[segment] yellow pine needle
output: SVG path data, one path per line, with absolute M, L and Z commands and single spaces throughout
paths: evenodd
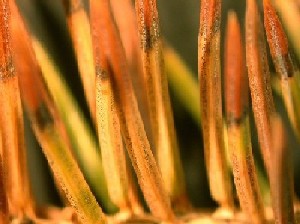
M 270 120 L 274 114 L 275 110 L 271 88 L 270 75 L 266 51 L 265 38 L 263 34 L 263 29 L 258 12 L 257 6 L 255 0 L 247 0 L 246 19 L 246 57 L 250 89 L 251 90 L 252 106 L 260 145 L 263 157 L 268 174 L 270 170 L 269 162 L 270 164 L 270 153 L 272 153 L 271 125 Z
M 204 136 L 204 148 L 205 160 L 208 174 L 210 190 L 213 198 L 223 207 L 233 207 L 233 198 L 229 173 L 226 161 L 225 150 L 223 135 L 221 86 L 220 57 L 220 29 L 221 1 L 219 0 L 201 0 L 200 23 L 200 27 L 198 41 L 198 64 L 200 92 L 200 109 L 202 122 L 202 132 Z
M 95 73 L 93 61 L 93 56 L 91 39 L 90 30 L 90 26 L 87 13 L 84 8 L 84 0 L 63 0 L 65 7 L 68 25 L 72 40 L 77 59 L 78 64 L 81 78 L 89 107 L 92 117 L 95 121 L 96 117 L 96 113 L 95 109 L 96 105 L 95 86 Z
M 248 110 L 248 84 L 245 69 L 243 49 L 243 45 L 241 39 L 240 27 L 235 13 L 231 11 L 228 15 L 227 29 L 225 47 L 225 88 L 226 110 L 227 115 L 229 151 L 233 171 L 234 179 L 241 207 L 251 221 L 251 223 L 258 224 L 262 224 L 265 222 L 264 213 L 264 208 L 259 189 L 252 151 Z
M 5 0 L 0 2 L 0 28 L 1 32 L 0 37 L 0 62 L 1 66 L 0 79 L 0 117 L 1 151 L 3 168 L 4 180 L 9 208 L 9 212 L 12 217 L 23 218 L 26 216 L 32 216 L 33 204 L 31 197 L 29 182 L 29 177 L 27 171 L 24 140 L 24 133 L 23 116 L 21 106 L 20 95 L 18 83 L 18 78 L 15 72 L 15 68 L 13 62 L 11 45 L 10 22 L 11 20 L 9 2 Z
M 294 215 L 294 205 L 293 201 L 294 193 L 294 186 L 292 166 L 291 153 L 287 147 L 286 142 L 286 136 L 283 124 L 279 116 L 272 119 L 272 128 L 273 152 L 271 156 L 271 161 L 272 169 L 270 173 L 270 181 L 271 189 L 272 201 L 274 216 L 275 223 L 287 223 L 292 224 L 296 223 Z
M 102 76 L 96 76 L 96 112 L 98 135 L 101 148 L 103 165 L 108 186 L 109 186 L 108 190 L 112 200 L 119 208 L 123 212 L 129 209 L 128 193 L 128 181 L 126 167 L 126 162 L 122 139 L 120 131 L 120 126 L 119 119 L 116 113 L 116 107 L 113 94 L 111 81 L 108 75 L 102 74 L 107 77 L 102 79 Z
M 300 35 L 299 31 L 300 29 L 300 25 L 298 21 L 300 21 L 300 11 L 296 1 L 294 0 L 274 0 L 274 5 L 282 19 L 282 21 L 287 33 L 298 57 L 299 60 L 300 58 Z
M 297 85 L 295 76 L 299 76 L 299 74 L 295 71 L 293 63 L 289 52 L 288 41 L 280 21 L 278 17 L 274 8 L 269 0 L 264 0 L 264 23 L 271 54 L 276 70 L 280 77 L 281 83 L 281 92 L 289 118 L 297 136 L 300 138 L 300 110 L 296 111 L 294 105 L 297 104 L 300 99 L 293 97 L 295 92 L 298 92 L 299 88 Z M 290 89 L 294 87 L 294 90 Z
M 76 102 L 66 84 L 62 79 L 62 75 L 52 60 L 47 53 L 45 49 L 39 41 L 33 38 L 32 41 L 36 56 L 41 67 L 43 75 L 55 103 L 58 108 L 61 117 L 66 126 L 68 134 L 74 150 L 77 159 L 85 175 L 96 195 L 100 198 L 104 208 L 109 212 L 113 212 L 117 209 L 112 203 L 109 197 L 101 159 L 99 146 L 97 145 L 90 128 L 81 111 L 80 108 Z
M 176 98 L 187 110 L 198 125 L 201 129 L 200 107 L 200 103 L 198 85 L 197 80 L 194 78 L 195 76 L 175 50 L 170 46 L 164 46 L 164 58 L 168 80 L 170 87 L 176 96 Z
M 48 55 L 45 49 L 38 40 L 33 40 L 33 45 L 45 79 L 54 99 L 55 103 L 58 107 L 60 113 L 67 127 L 68 133 L 78 159 L 83 170 L 97 196 L 100 198 L 103 205 L 108 212 L 113 212 L 117 209 L 112 203 L 108 195 L 108 191 L 103 169 L 102 162 L 100 158 L 100 150 L 94 139 L 85 119 L 66 84 L 60 77 L 62 77 L 62 75 L 57 68 L 52 60 Z
M 84 178 L 69 149 L 62 140 L 60 133 L 56 133 L 58 128 L 54 125 L 51 125 L 51 121 L 42 120 L 42 126 L 39 123 L 33 124 L 37 137 L 41 143 L 45 154 L 53 172 L 58 185 L 60 187 L 70 204 L 75 210 L 79 218 L 82 223 L 96 223 L 94 224 L 106 223 L 106 219 L 99 206 L 96 200 L 92 194 Z M 45 114 L 44 114 L 38 116 L 50 116 Z M 42 127 L 44 124 L 46 127 Z
M 14 17 L 12 24 L 14 35 L 14 44 L 15 56 L 14 60 L 16 64 L 18 74 L 20 74 L 20 83 L 22 90 L 22 96 L 36 135 L 40 143 L 57 182 L 62 191 L 69 202 L 74 208 L 80 220 L 84 223 L 106 223 L 104 214 L 96 201 L 87 184 L 71 152 L 69 143 L 67 137 L 66 131 L 59 117 L 58 112 L 54 104 L 47 91 L 47 88 L 43 80 L 40 68 L 36 60 L 33 48 L 30 41 L 30 37 L 27 32 L 15 5 L 12 2 L 12 13 Z
M 163 61 L 162 44 L 159 27 L 159 19 L 156 4 L 156 0 L 136 0 L 136 10 L 138 22 L 138 26 L 141 46 L 140 45 L 141 51 L 145 84 L 148 105 L 155 150 L 159 167 L 161 171 L 165 187 L 170 196 L 172 202 L 183 200 L 186 200 L 185 184 L 182 165 L 181 164 L 177 139 L 175 131 L 173 116 L 168 89 L 168 84 Z
M 92 31 L 93 35 L 94 55 L 97 76 L 104 80 L 109 78 L 113 81 L 113 88 L 123 137 L 140 185 L 147 203 L 153 215 L 165 221 L 175 222 L 175 217 L 170 205 L 167 195 L 163 187 L 161 176 L 153 155 L 146 135 L 140 113 L 138 109 L 137 104 L 129 74 L 129 70 L 126 61 L 126 57 L 121 42 L 120 37 L 113 20 L 109 1 L 105 0 L 103 1 L 91 0 L 90 2 Z M 111 69 L 104 71 L 106 66 Z

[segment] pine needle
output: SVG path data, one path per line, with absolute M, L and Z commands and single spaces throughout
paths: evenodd
M 265 223 L 264 211 L 264 207 L 260 193 L 259 188 L 254 160 L 252 153 L 252 151 L 249 118 L 248 97 L 248 83 L 246 73 L 244 56 L 243 51 L 243 46 L 241 38 L 240 28 L 236 14 L 230 10 L 228 17 L 227 29 L 225 47 L 225 92 L 228 133 L 228 137 L 230 157 L 233 169 L 234 180 L 242 210 L 247 214 L 252 223 L 259 224 Z
M 272 161 L 272 169 L 270 173 L 270 181 L 271 189 L 272 201 L 274 216 L 275 223 L 280 223 L 284 224 L 287 223 L 292 224 L 296 223 L 294 215 L 294 205 L 293 201 L 294 193 L 294 179 L 293 175 L 292 166 L 291 153 L 287 146 L 286 139 L 286 134 L 281 120 L 279 117 L 275 117 L 272 121 L 272 127 L 273 125 L 272 134 L 273 146 Z
M 269 164 L 270 162 L 270 155 L 272 152 L 271 126 L 270 119 L 275 113 L 275 108 L 271 88 L 269 67 L 267 57 L 265 39 L 263 33 L 263 29 L 255 0 L 247 0 L 246 19 L 246 57 L 250 89 L 251 90 L 252 106 L 260 145 L 265 165 L 269 174 L 270 168 Z
M 138 31 L 136 18 L 135 14 L 134 7 L 131 0 L 125 0 L 121 1 L 117 0 L 110 0 L 111 4 L 112 10 L 120 35 L 126 54 L 126 56 L 130 70 L 133 72 L 132 79 L 142 78 L 142 73 L 141 59 L 139 43 L 138 36 Z
M 95 140 L 88 123 L 66 84 L 62 78 L 62 74 L 56 66 L 52 59 L 49 56 L 45 48 L 38 40 L 33 38 L 32 43 L 45 80 L 55 103 L 64 122 L 77 159 L 86 177 L 98 198 L 100 198 L 104 208 L 109 212 L 115 212 L 117 208 L 113 204 L 108 196 L 108 191 L 102 164 L 99 147 Z
M 130 71 L 130 75 L 137 100 L 139 109 L 144 123 L 144 125 L 150 144 L 153 144 L 153 139 L 151 131 L 150 118 L 148 105 L 147 100 L 145 84 L 143 74 L 143 69 L 142 60 L 139 42 L 138 31 L 136 16 L 133 1 L 129 0 L 111 0 L 110 2 L 111 4 L 113 15 L 115 19 L 117 27 L 119 31 L 121 40 L 125 51 L 128 65 Z
M 98 76 L 96 78 L 96 106 L 97 128 L 102 155 L 103 166 L 109 188 L 108 188 L 110 196 L 113 202 L 120 208 L 121 212 L 129 209 L 128 188 L 128 179 L 125 155 L 124 150 L 120 129 L 120 124 L 119 119 L 116 112 L 116 107 L 110 78 L 104 79 Z
M 233 205 L 233 198 L 229 173 L 226 161 L 223 131 L 222 106 L 221 87 L 220 54 L 220 34 L 221 0 L 201 0 L 200 23 L 200 27 L 198 39 L 198 65 L 200 93 L 200 109 L 202 122 L 202 131 L 204 138 L 204 150 L 206 166 L 208 174 L 210 190 L 213 198 L 223 207 L 231 208 Z
M 76 54 L 82 81 L 92 116 L 97 124 L 98 130 L 99 142 L 100 142 L 103 167 L 106 178 L 109 196 L 112 201 L 118 208 L 118 209 L 125 210 L 129 209 L 128 188 L 128 177 L 126 169 L 126 164 L 125 157 L 118 119 L 116 115 L 115 108 L 113 101 L 113 97 L 106 94 L 102 94 L 102 88 L 106 88 L 99 81 L 95 76 L 95 68 L 93 58 L 93 53 L 91 40 L 90 25 L 87 14 L 84 8 L 84 2 L 81 0 L 66 0 L 64 3 L 68 20 L 68 24 Z M 109 130 L 114 129 L 114 131 Z
M 21 75 L 20 82 L 22 90 L 22 98 L 25 104 L 36 135 L 41 145 L 58 185 L 70 204 L 74 207 L 80 220 L 84 223 L 106 223 L 105 217 L 89 188 L 76 162 L 73 157 L 65 128 L 58 114 L 58 111 L 48 92 L 42 76 L 41 70 L 36 60 L 34 51 L 30 41 L 30 37 L 26 30 L 21 18 L 15 5 L 12 3 L 12 11 L 14 18 L 12 25 L 14 33 L 14 44 L 15 56 L 14 61 L 16 62 L 17 72 Z
M 300 25 L 298 21 L 300 21 L 300 16 L 299 3 L 296 2 L 298 1 L 292 0 L 274 0 L 274 5 L 276 8 L 282 19 L 282 21 L 293 47 L 294 47 L 295 51 L 296 55 L 297 53 L 298 60 L 300 60 L 300 35 L 299 31 L 300 29 Z
M 290 55 L 289 50 L 288 41 L 280 21 L 273 6 L 269 0 L 264 0 L 264 22 L 268 41 L 272 57 L 276 70 L 281 82 L 281 92 L 289 118 L 296 134 L 300 139 L 300 111 L 295 109 L 299 109 L 299 106 L 294 105 L 299 105 L 300 101 L 299 94 L 299 83 L 296 81 L 299 80 L 299 73 L 295 71 L 295 68 Z
M 1 152 L 2 156 L 3 171 L 6 191 L 10 216 L 22 219 L 26 216 L 32 215 L 33 207 L 33 202 L 31 196 L 29 181 L 27 170 L 25 151 L 24 134 L 23 115 L 21 107 L 20 94 L 18 83 L 18 78 L 16 74 L 11 47 L 12 43 L 10 31 L 10 25 L 11 19 L 10 12 L 9 1 L 4 0 L 0 2 L 0 63 L 1 67 L 0 74 L 0 129 L 2 148 Z
M 173 116 L 168 88 L 167 78 L 163 61 L 162 44 L 160 33 L 158 12 L 156 5 L 156 0 L 136 0 L 136 14 L 138 22 L 139 35 L 141 46 L 140 46 L 142 58 L 143 70 L 148 105 L 155 150 L 159 167 L 161 171 L 165 187 L 170 196 L 172 202 L 179 201 L 186 197 L 184 176 L 180 158 L 177 137 L 175 131 Z
M 127 66 L 125 53 L 122 46 L 119 34 L 115 26 L 110 7 L 109 1 L 106 0 L 102 1 L 91 0 L 90 2 L 92 31 L 93 35 L 94 55 L 96 70 L 96 75 L 103 80 L 113 80 L 114 94 L 123 137 L 140 185 L 147 203 L 153 215 L 163 220 L 174 222 L 175 217 L 170 207 L 170 204 L 162 183 L 161 175 L 157 166 L 148 141 L 137 105 L 137 104 L 129 74 L 129 70 Z
M 96 119 L 96 101 L 95 78 L 95 72 L 94 68 L 92 47 L 90 29 L 89 19 L 86 11 L 84 8 L 84 0 L 63 0 L 65 8 L 67 19 L 69 31 L 70 32 L 74 48 L 76 55 L 80 73 L 80 76 L 83 84 L 84 90 L 91 114 L 95 122 Z

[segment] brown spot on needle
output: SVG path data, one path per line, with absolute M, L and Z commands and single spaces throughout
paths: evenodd
M 158 13 L 156 9 L 156 1 L 151 1 L 145 0 L 147 1 L 136 1 L 137 20 L 138 20 L 141 45 L 142 49 L 146 51 L 150 50 L 156 42 L 157 41 L 158 41 L 160 36 L 159 32 L 159 28 Z

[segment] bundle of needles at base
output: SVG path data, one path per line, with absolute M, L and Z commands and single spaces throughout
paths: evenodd
M 300 0 L 203 0 L 197 1 L 127 0 L 0 0 L 0 224 L 163 224 L 300 224 L 300 150 Z

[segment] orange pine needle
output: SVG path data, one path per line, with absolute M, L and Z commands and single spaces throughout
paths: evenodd
M 21 218 L 32 215 L 33 205 L 31 197 L 29 182 L 29 177 L 27 171 L 25 151 L 23 116 L 21 106 L 19 87 L 12 56 L 10 30 L 10 22 L 11 20 L 9 2 L 8 0 L 4 0 L 0 2 L 0 28 L 1 32 L 0 37 L 0 63 L 1 67 L 0 76 L 0 127 L 1 133 L 3 169 L 5 181 L 5 187 L 7 192 L 7 196 L 10 216 Z
M 161 218 L 162 220 L 174 222 L 175 218 L 174 214 L 171 209 L 169 200 L 163 187 L 162 182 L 161 175 L 157 166 L 148 141 L 137 105 L 137 102 L 133 91 L 133 87 L 129 75 L 129 71 L 127 66 L 125 53 L 117 30 L 114 23 L 109 2 L 106 0 L 100 1 L 94 0 L 90 0 L 92 34 L 93 32 L 94 58 L 96 69 L 96 75 L 103 80 L 113 80 L 113 85 L 118 114 L 120 120 L 121 128 L 127 150 L 138 178 L 139 183 L 144 194 L 146 200 L 154 216 Z
M 282 90 L 281 93 L 282 94 L 289 118 L 294 129 L 296 134 L 300 137 L 300 127 L 298 111 L 296 111 L 298 102 L 297 96 L 298 95 L 294 96 L 294 92 L 298 92 L 297 83 L 296 79 L 299 78 L 299 74 L 296 73 L 289 51 L 288 41 L 286 35 L 284 31 L 281 23 L 278 17 L 275 9 L 269 0 L 264 0 L 264 23 L 266 31 L 267 38 L 269 45 L 272 57 L 276 70 L 280 77 Z
M 163 60 L 161 36 L 160 35 L 159 20 L 156 0 L 135 0 L 136 11 L 138 23 L 140 46 L 142 58 L 144 80 L 152 131 L 152 135 L 158 164 L 161 171 L 165 187 L 170 196 L 172 202 L 188 200 L 186 199 L 185 184 L 183 172 L 179 153 L 179 149 L 175 130 L 172 110 L 171 106 L 166 73 Z
M 241 39 L 240 26 L 236 15 L 232 10 L 228 14 L 228 18 L 225 47 L 225 87 L 226 111 L 229 123 L 234 122 L 240 123 L 240 120 L 242 120 L 246 109 L 248 109 L 248 83 L 247 78 L 245 75 L 245 66 L 243 50 L 243 44 Z
M 71 36 L 78 63 L 80 74 L 81 79 L 83 84 L 84 90 L 89 107 L 92 117 L 95 122 L 96 116 L 96 109 L 95 82 L 95 73 L 93 61 L 93 56 L 91 39 L 90 32 L 90 26 L 87 13 L 84 8 L 83 0 L 63 0 L 65 8 L 67 18 L 68 26 Z
M 247 0 L 246 19 L 246 57 L 250 89 L 251 90 L 252 106 L 261 149 L 264 161 L 268 172 L 270 171 L 270 155 L 272 152 L 271 125 L 270 120 L 275 112 L 275 108 L 271 88 L 269 67 L 267 58 L 265 38 L 263 34 L 263 29 L 258 12 L 257 6 L 255 0 Z
M 270 47 L 271 55 L 275 63 L 276 69 L 279 73 L 286 77 L 292 77 L 294 72 L 293 66 L 289 52 L 288 41 L 280 21 L 274 8 L 270 1 L 271 0 L 263 0 L 264 10 L 264 23 L 266 31 L 267 39 Z
M 134 8 L 131 0 L 125 0 L 121 1 L 117 0 L 110 0 L 113 14 L 116 21 L 116 24 L 119 30 L 121 39 L 126 53 L 128 64 L 132 71 L 139 72 L 142 70 L 140 57 L 138 36 L 137 21 L 136 21 Z M 136 76 L 140 76 L 142 74 L 136 74 Z
M 221 91 L 220 53 L 220 34 L 221 0 L 201 0 L 200 23 L 200 27 L 198 39 L 198 65 L 200 92 L 200 100 L 202 132 L 204 137 L 204 152 L 210 187 L 210 190 L 213 198 L 223 207 L 233 207 L 233 198 L 231 186 L 231 182 L 225 156 L 225 149 L 223 135 L 222 104 Z
M 229 12 L 228 16 L 228 20 L 225 47 L 225 92 L 228 133 L 228 144 L 232 166 L 235 184 L 242 210 L 247 214 L 252 223 L 261 224 L 265 223 L 264 210 L 262 199 L 259 190 L 259 188 L 252 150 L 250 133 L 248 99 L 248 83 L 246 74 L 242 42 L 240 28 L 236 14 L 233 12 Z

